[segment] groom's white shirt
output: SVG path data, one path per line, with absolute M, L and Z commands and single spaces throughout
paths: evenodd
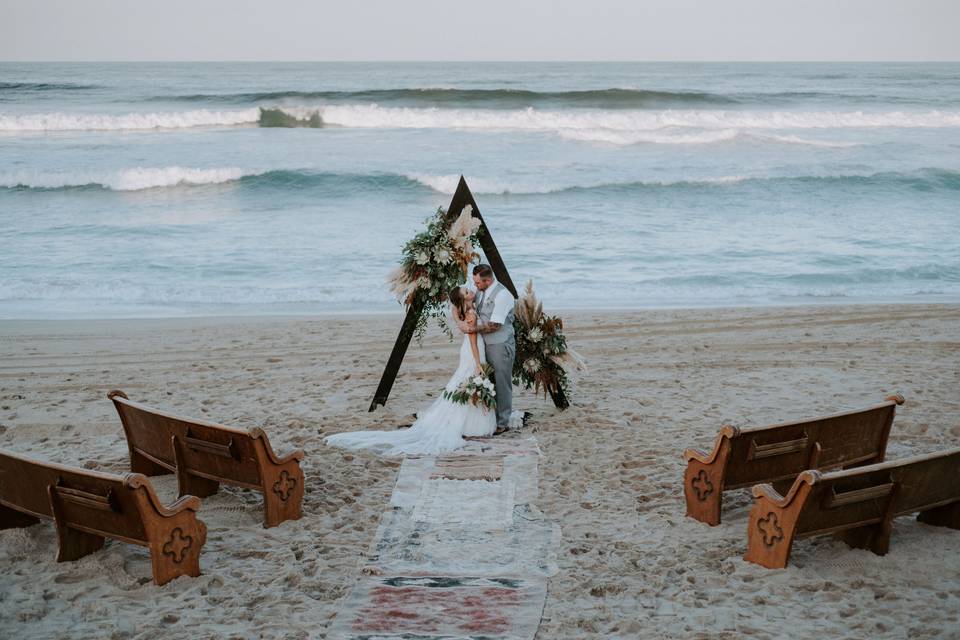
M 490 322 L 502 325 L 505 321 L 508 313 L 513 307 L 514 300 L 512 295 L 504 286 L 499 286 L 494 300 L 494 308 L 491 314 Z M 497 284 L 495 281 L 491 288 Z

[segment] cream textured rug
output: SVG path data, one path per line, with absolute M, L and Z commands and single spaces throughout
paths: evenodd
M 536 499 L 539 451 L 535 439 L 500 438 L 473 441 L 454 455 L 435 457 L 423 456 L 406 458 L 401 467 L 389 509 L 382 517 L 359 578 L 329 630 L 328 637 L 353 639 L 482 638 L 493 640 L 533 638 L 539 626 L 545 600 L 547 578 L 556 572 L 555 551 L 560 538 L 559 526 L 545 519 L 532 502 Z

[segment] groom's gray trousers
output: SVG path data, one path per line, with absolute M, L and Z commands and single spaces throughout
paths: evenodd
M 512 374 L 516 351 L 515 340 L 511 338 L 500 344 L 485 344 L 486 361 L 493 366 L 494 372 L 496 395 L 496 410 L 498 427 L 509 428 L 512 411 Z

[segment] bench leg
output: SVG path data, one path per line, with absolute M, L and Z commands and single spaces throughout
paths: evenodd
M 721 515 L 723 484 L 723 476 L 726 459 L 718 457 L 713 464 L 704 464 L 696 460 L 689 460 L 684 476 L 684 492 L 687 510 L 686 515 L 712 526 L 718 525 L 721 520 Z
M 199 497 L 206 497 L 215 494 L 219 489 L 219 482 L 190 474 L 186 462 L 186 457 L 183 443 L 179 437 L 175 435 L 172 440 L 176 464 L 176 473 L 178 481 L 179 496 L 191 495 Z
M 276 526 L 287 520 L 295 520 L 301 518 L 301 505 L 304 492 L 304 476 L 298 461 L 294 460 L 279 466 L 262 468 L 264 503 L 264 527 L 268 528 Z
M 889 495 L 882 522 L 875 524 L 837 532 L 835 538 L 844 541 L 852 548 L 867 549 L 878 555 L 886 555 L 889 549 L 889 544 L 892 530 L 893 508 L 900 485 L 895 483 Z
M 743 559 L 771 569 L 785 568 L 789 562 L 795 530 L 795 519 L 791 518 L 790 512 L 768 504 L 756 503 L 752 509 L 748 521 L 748 536 L 747 551 Z
M 59 543 L 57 562 L 71 561 L 76 560 L 99 550 L 104 546 L 105 539 L 103 537 L 69 528 L 56 523 L 56 527 Z
M 4 505 L 0 505 L 0 530 L 14 528 L 21 528 L 30 526 L 39 523 L 39 518 L 29 515 L 8 507 Z
M 166 475 L 172 473 L 169 469 L 157 463 L 136 451 L 131 446 L 130 455 L 130 470 L 134 473 L 141 473 L 148 476 Z
M 941 526 L 953 529 L 960 529 L 960 502 L 956 502 L 925 511 L 918 514 L 917 521 L 934 526 Z
M 199 497 L 206 497 L 217 493 L 220 483 L 212 480 L 189 474 L 185 467 L 178 466 L 177 473 L 179 496 L 191 495 Z
M 878 555 L 884 555 L 889 551 L 890 532 L 890 527 L 881 523 L 875 525 L 860 527 L 839 532 L 833 535 L 835 538 L 844 542 L 852 548 L 869 550 Z
M 99 550 L 104 546 L 104 537 L 70 528 L 67 524 L 59 498 L 56 494 L 55 487 L 51 486 L 47 489 L 54 517 L 55 524 L 59 545 L 56 561 L 60 562 L 76 560 Z
M 787 567 L 796 533 L 796 525 L 810 491 L 810 485 L 802 484 L 789 504 L 781 507 L 766 496 L 757 496 L 749 514 L 747 536 L 747 551 L 744 556 L 745 560 L 773 569 Z
M 202 547 L 206 540 L 206 526 L 191 513 L 160 523 L 152 531 L 149 547 L 152 564 L 152 571 L 155 584 L 159 586 L 183 575 L 194 577 L 201 575 L 199 560 Z

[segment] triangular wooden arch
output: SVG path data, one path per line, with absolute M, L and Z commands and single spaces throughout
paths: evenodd
M 488 228 L 484 221 L 474 198 L 462 174 L 447 211 L 448 224 L 453 222 L 460 214 L 465 206 L 471 205 L 473 217 L 479 219 L 482 225 L 479 242 L 487 262 L 493 269 L 496 279 L 511 292 L 515 299 L 519 296 Z M 411 305 L 407 313 L 369 409 L 372 413 L 378 406 L 385 405 L 415 330 L 418 319 L 423 310 L 421 305 Z

